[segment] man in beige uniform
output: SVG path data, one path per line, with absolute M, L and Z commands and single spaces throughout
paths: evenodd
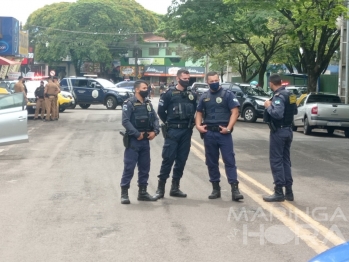
M 58 89 L 57 96 L 55 98 L 54 108 L 52 109 L 53 111 L 53 118 L 54 120 L 58 120 L 59 116 L 59 112 L 58 97 L 58 93 L 60 93 L 61 92 L 60 87 L 60 85 L 58 81 L 58 77 L 56 76 L 54 76 L 53 79 L 53 83 L 57 85 Z
M 23 77 L 21 76 L 18 77 L 18 81 L 14 86 L 14 91 L 15 93 L 19 93 L 21 92 L 23 93 L 26 100 L 28 102 L 27 96 L 25 92 L 25 89 L 23 83 Z
M 58 93 L 58 89 L 57 85 L 53 83 L 51 78 L 49 78 L 48 81 L 47 85 L 46 83 L 44 94 L 45 94 L 46 114 L 46 117 L 44 121 L 49 121 L 49 120 L 53 121 L 54 119 L 54 113 L 55 112 L 51 112 L 51 109 L 55 106 L 53 105 L 55 102 L 55 97 L 56 97 Z M 50 119 L 50 114 L 52 113 L 52 117 Z

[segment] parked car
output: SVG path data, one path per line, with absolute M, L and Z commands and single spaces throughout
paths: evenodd
M 18 143 L 28 142 L 27 121 L 27 111 L 25 108 L 25 99 L 23 93 L 17 93 L 13 94 L 0 94 L 0 146 Z
M 347 242 L 342 244 L 341 244 L 331 248 L 332 249 L 327 250 L 320 254 L 316 256 L 307 262 L 344 262 L 349 261 L 349 251 L 348 253 L 349 247 L 349 242 Z
M 222 83 L 222 87 L 227 90 L 231 90 L 234 93 L 240 104 L 240 109 L 239 107 L 240 114 L 244 121 L 251 122 L 256 122 L 257 118 L 263 118 L 263 114 L 265 109 L 264 104 L 265 101 L 270 99 L 270 96 L 262 90 L 253 87 L 248 84 L 230 83 Z
M 198 82 L 194 82 L 190 88 L 190 90 L 196 93 L 197 94 L 197 98 L 199 101 L 199 99 L 203 93 L 209 90 L 209 85 L 206 83 Z
M 310 93 L 302 98 L 298 105 L 298 114 L 294 116 L 293 126 L 293 130 L 296 131 L 298 127 L 304 127 L 304 135 L 309 135 L 312 131 L 312 129 L 316 128 L 327 129 L 328 134 L 332 134 L 336 130 L 344 130 L 345 137 L 349 138 L 349 106 L 342 103 L 340 98 L 338 95 L 334 95 L 321 93 Z
M 101 104 L 105 105 L 107 109 L 114 109 L 118 106 L 121 106 L 126 99 L 133 96 L 132 90 L 118 89 L 111 81 L 104 79 L 100 78 L 82 77 L 69 77 L 61 80 L 60 84 L 61 86 L 61 90 L 68 91 L 72 93 L 76 103 L 82 108 L 85 109 L 89 108 L 91 104 Z
M 298 97 L 299 97 L 303 94 L 307 93 L 307 87 L 303 86 L 286 86 L 286 89 L 294 94 Z
M 18 81 L 14 81 L 10 80 L 12 81 L 6 80 L 4 80 L 0 82 L 0 88 L 6 88 L 10 93 L 14 93 L 14 86 L 17 82 Z
M 128 89 L 130 91 L 134 92 L 134 85 L 135 81 L 123 81 L 118 83 L 117 83 L 114 85 L 118 88 Z

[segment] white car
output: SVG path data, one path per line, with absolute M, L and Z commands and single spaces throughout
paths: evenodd
M 23 93 L 17 93 L 13 94 L 0 94 L 0 146 L 5 145 L 28 142 L 27 119 L 28 114 L 25 105 L 25 99 Z

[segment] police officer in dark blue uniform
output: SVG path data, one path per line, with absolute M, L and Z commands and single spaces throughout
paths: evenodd
M 147 187 L 150 168 L 150 151 L 149 140 L 153 140 L 156 135 L 159 134 L 159 123 L 158 118 L 148 97 L 148 84 L 144 81 L 136 81 L 134 85 L 135 96 L 125 101 L 123 105 L 122 124 L 126 129 L 126 133 L 124 139 L 124 143 L 126 148 L 124 154 L 124 169 L 121 181 L 121 204 L 130 204 L 128 192 L 136 164 L 138 164 L 138 183 L 139 187 L 138 198 L 139 201 L 156 201 L 158 198 L 150 196 L 147 192 Z
M 229 184 L 231 184 L 232 198 L 233 201 L 237 201 L 243 199 L 243 195 L 239 192 L 237 176 L 237 169 L 235 163 L 235 155 L 233 147 L 233 142 L 231 133 L 239 115 L 238 107 L 241 105 L 230 90 L 224 90 L 219 84 L 219 75 L 215 72 L 209 72 L 206 76 L 206 82 L 210 85 L 210 90 L 204 93 L 200 98 L 196 115 L 196 127 L 201 134 L 204 140 L 206 163 L 213 189 L 209 199 L 221 198 L 220 178 L 219 163 L 219 151 L 220 149 L 225 167 L 226 174 Z
M 177 197 L 186 197 L 187 195 L 180 190 L 180 180 L 182 177 L 184 168 L 190 151 L 192 131 L 194 124 L 194 119 L 196 104 L 196 95 L 186 89 L 189 85 L 190 75 L 188 71 L 184 69 L 180 69 L 177 73 L 177 81 L 178 83 L 176 87 L 169 88 L 166 92 L 161 95 L 158 108 L 158 114 L 163 123 L 162 130 L 165 139 L 162 154 L 162 163 L 159 176 L 158 174 L 159 181 L 156 196 L 163 199 L 165 191 L 165 184 L 170 175 L 171 170 L 174 162 L 172 181 L 170 196 Z
M 270 76 L 270 88 L 274 91 L 274 95 L 271 101 L 269 100 L 265 102 L 266 113 L 265 111 L 264 121 L 267 122 L 271 130 L 270 135 L 270 164 L 275 186 L 273 195 L 263 197 L 264 201 L 271 202 L 280 202 L 285 200 L 293 201 L 294 199 L 292 188 L 293 182 L 291 170 L 290 149 L 293 138 L 292 124 L 294 116 L 297 112 L 296 100 L 296 96 L 287 91 L 283 85 L 282 87 L 281 77 L 276 74 Z M 283 192 L 283 187 L 286 187 L 285 196 Z

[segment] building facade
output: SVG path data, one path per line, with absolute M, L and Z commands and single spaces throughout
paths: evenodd
M 166 83 L 176 82 L 176 75 L 178 70 L 184 68 L 190 72 L 191 78 L 190 82 L 204 82 L 205 69 L 200 62 L 196 63 L 182 59 L 178 51 L 184 46 L 177 43 L 173 43 L 167 40 L 162 37 L 151 34 L 145 34 L 143 40 L 143 42 L 138 44 L 123 57 L 120 60 L 120 76 L 124 79 L 134 79 L 137 74 L 139 79 L 140 78 L 158 86 L 161 82 Z

